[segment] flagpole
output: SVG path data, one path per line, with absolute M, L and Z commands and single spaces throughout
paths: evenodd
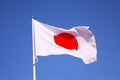
M 33 66 L 32 64 L 33 70 L 33 80 L 36 80 L 36 59 L 35 46 L 35 34 L 34 30 L 35 32 L 34 27 L 33 19 L 35 19 L 33 15 L 32 17 L 32 46 L 33 58 Z

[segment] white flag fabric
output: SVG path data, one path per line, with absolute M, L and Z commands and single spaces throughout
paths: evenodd
M 33 32 L 32 32 L 34 37 L 33 37 L 34 42 L 35 52 L 36 56 L 41 56 L 56 55 L 60 55 L 65 54 L 73 56 L 77 58 L 79 58 L 83 60 L 85 64 L 88 64 L 93 62 L 97 60 L 97 52 L 95 38 L 93 34 L 89 29 L 89 27 L 83 26 L 74 27 L 70 29 L 67 30 L 62 28 L 59 28 L 49 25 L 36 21 L 38 20 L 32 19 L 32 22 Z

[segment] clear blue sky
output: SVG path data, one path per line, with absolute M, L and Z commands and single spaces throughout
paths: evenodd
M 98 54 L 97 59 L 98 57 L 98 61 L 88 65 L 84 64 L 81 59 L 66 55 L 56 56 L 39 57 L 39 60 L 37 64 L 37 80 L 120 80 L 120 25 L 120 1 L 118 0 L 0 0 L 0 80 L 32 80 L 32 29 L 31 16 L 35 16 L 35 18 L 39 21 L 55 26 L 63 28 L 68 29 L 74 26 L 82 26 L 82 25 L 86 26 L 90 26 L 90 30 L 95 34 L 97 44 Z

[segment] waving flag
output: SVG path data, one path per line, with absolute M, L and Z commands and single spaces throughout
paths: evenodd
M 54 55 L 58 55 L 67 54 L 75 57 L 78 58 L 82 59 L 84 62 L 84 63 L 88 64 L 97 60 L 96 58 L 97 54 L 95 38 L 93 34 L 89 29 L 88 27 L 84 26 L 73 27 L 73 28 L 67 30 L 62 28 L 59 28 L 42 23 L 37 21 L 38 20 L 32 19 L 33 28 L 33 32 L 34 40 L 33 38 L 34 45 L 33 45 L 35 48 L 35 52 L 36 56 L 43 56 Z

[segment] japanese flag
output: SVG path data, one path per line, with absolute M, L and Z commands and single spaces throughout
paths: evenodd
M 59 28 L 42 23 L 37 21 L 38 20 L 32 19 L 32 26 L 33 42 L 33 46 L 35 50 L 34 51 L 37 57 L 38 56 L 43 56 L 54 55 L 58 55 L 67 54 L 75 57 L 78 58 L 82 59 L 84 62 L 84 63 L 88 64 L 97 60 L 96 55 L 97 57 L 97 52 L 95 38 L 93 34 L 89 29 L 88 27 L 84 26 L 73 27 L 73 28 L 67 30 L 62 28 Z

